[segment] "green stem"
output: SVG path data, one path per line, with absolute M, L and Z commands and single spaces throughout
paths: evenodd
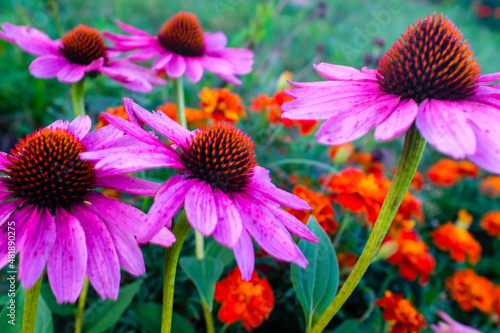
M 200 294 L 201 302 L 204 314 L 206 325 L 206 327 L 207 333 L 214 333 L 215 331 L 214 323 L 211 312 L 209 309 L 207 304 Z
M 330 172 L 337 172 L 337 170 L 328 164 L 312 160 L 297 158 L 290 158 L 286 159 L 283 159 L 272 162 L 267 165 L 268 169 L 273 166 L 292 164 L 307 165 L 316 167 L 328 170 Z
M 72 88 L 72 99 L 75 116 L 76 117 L 81 116 L 79 115 L 84 116 L 86 115 L 84 102 L 84 79 L 83 77 L 80 81 L 73 83 Z
M 184 210 L 174 227 L 173 232 L 176 238 L 176 242 L 171 247 L 166 250 L 164 262 L 163 300 L 162 320 L 161 329 L 161 333 L 171 333 L 174 291 L 175 279 L 177 264 L 181 248 L 185 240 L 191 229 L 191 226 L 188 221 Z
M 351 218 L 351 214 L 347 211 L 345 211 L 345 215 L 335 236 L 333 243 L 332 243 L 334 248 L 336 248 L 336 247 L 340 241 L 343 234 L 350 222 Z
M 75 314 L 75 333 L 81 333 L 83 324 L 84 312 L 89 286 L 89 280 L 87 276 L 86 275 L 84 282 L 80 296 L 78 300 L 78 306 L 77 311 Z
M 43 277 L 43 273 L 33 287 L 26 291 L 25 299 L 24 301 L 23 318 L 22 333 L 32 333 L 34 332 L 38 301 L 40 293 Z
M 186 128 L 187 128 L 187 124 L 185 114 L 185 104 L 184 93 L 182 77 L 178 77 L 180 78 L 173 79 L 173 87 L 175 98 L 177 111 L 177 115 L 178 123 L 182 126 Z
M 327 325 L 352 293 L 369 266 L 374 256 L 377 252 L 389 228 L 415 173 L 425 148 L 426 143 L 413 123 L 413 125 L 407 132 L 400 160 L 392 182 L 374 227 L 366 245 L 359 259 L 350 275 L 337 295 L 313 328 L 312 333 L 321 333 Z

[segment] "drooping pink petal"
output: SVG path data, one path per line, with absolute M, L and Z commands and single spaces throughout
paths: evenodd
M 200 181 L 193 185 L 187 193 L 185 199 L 185 207 L 186 215 L 193 228 L 205 236 L 210 236 L 217 225 L 217 209 L 213 191 L 210 185 L 204 181 Z
M 483 128 L 478 127 L 477 125 L 473 124 L 475 134 L 476 142 L 476 152 L 468 157 L 471 161 L 487 171 L 497 174 L 500 174 L 500 142 L 491 140 L 494 137 Z
M 498 81 L 500 80 L 500 72 L 496 72 L 498 73 L 485 74 L 480 76 L 477 80 L 477 82 L 482 83 L 489 83 L 493 82 Z
M 169 77 L 174 78 L 178 78 L 182 76 L 185 72 L 186 68 L 186 63 L 183 56 L 177 54 L 173 54 L 168 63 L 166 66 L 166 73 Z
M 137 238 L 140 244 L 150 241 L 163 227 L 171 227 L 172 219 L 184 203 L 186 195 L 189 190 L 198 180 L 194 179 L 188 179 L 184 180 L 182 175 L 178 175 L 171 178 L 159 188 L 155 197 L 155 200 L 147 215 L 146 221 L 143 225 Z
M 63 56 L 50 54 L 42 56 L 36 59 L 30 64 L 29 68 L 30 72 L 34 77 L 41 78 L 52 78 L 56 77 L 59 71 L 68 65 L 69 65 L 69 61 L 65 58 Z
M 85 74 L 85 66 L 76 64 L 69 63 L 69 64 L 64 67 L 57 73 L 57 77 L 59 81 L 67 83 L 73 83 L 81 80 Z
M 165 228 L 163 228 L 148 242 L 161 246 L 166 247 L 170 247 L 176 240 L 175 236 L 169 229 Z
M 109 146 L 106 146 L 107 142 L 114 141 L 119 138 L 123 137 L 123 132 L 113 126 L 105 126 L 101 128 L 88 133 L 85 137 L 80 140 L 87 148 L 88 151 L 91 151 L 99 149 L 109 148 Z
M 0 203 L 1 203 L 6 200 L 11 198 L 12 197 L 12 193 L 10 191 L 6 191 L 6 189 L 1 182 L 1 178 L 0 180 Z
M 76 138 L 80 139 L 80 140 L 85 137 L 90 130 L 91 126 L 91 120 L 89 116 L 88 115 L 86 116 L 79 116 L 74 119 L 70 124 L 68 130 L 70 132 L 74 133 Z
M 13 40 L 20 48 L 29 53 L 38 56 L 42 56 L 51 54 L 56 56 L 59 52 L 59 43 L 51 39 L 44 33 L 34 28 L 26 26 L 18 26 L 7 23 L 2 23 L 1 26 L 5 34 L 11 42 Z
M 89 72 L 96 71 L 100 70 L 104 65 L 105 61 L 106 60 L 102 57 L 100 57 L 100 58 L 93 60 L 90 64 L 85 66 L 85 72 Z
M 19 268 L 19 274 L 18 278 L 22 281 L 23 287 L 26 290 L 30 288 L 36 283 L 43 271 L 55 242 L 56 234 L 56 226 L 53 217 L 46 208 L 42 208 L 25 229 L 26 234 L 22 244 L 23 252 L 20 257 Z
M 253 52 L 247 49 L 231 48 L 225 48 L 225 49 L 218 51 L 217 55 L 223 59 L 233 64 L 234 68 L 233 73 L 239 75 L 249 74 L 252 70 L 252 66 L 254 63 L 253 56 Z
M 476 138 L 472 129 L 468 123 L 460 102 L 433 100 L 426 99 L 420 105 L 416 120 L 416 125 L 423 137 L 435 148 L 443 153 L 451 156 L 456 159 L 462 159 L 476 152 Z
M 57 208 L 55 216 L 56 234 L 56 239 L 48 260 L 47 268 L 48 276 L 52 291 L 56 297 L 58 303 L 68 302 L 74 303 L 80 295 L 83 285 L 87 269 L 87 250 L 86 239 L 84 231 L 78 220 L 63 208 Z
M 204 68 L 208 71 L 217 74 L 233 74 L 235 69 L 233 64 L 225 60 L 219 58 L 207 56 L 203 56 L 205 57 L 200 58 L 201 63 Z
M 196 83 L 202 78 L 203 74 L 203 67 L 200 60 L 196 58 L 192 57 L 189 57 L 185 59 L 186 63 L 186 70 L 185 72 L 187 77 L 194 83 Z
M 203 34 L 203 38 L 205 43 L 205 53 L 209 53 L 214 51 L 218 51 L 223 49 L 226 47 L 228 40 L 226 36 L 223 32 L 209 33 L 211 32 L 206 32 Z
M 7 154 L 3 152 L 0 152 L 0 171 L 6 171 L 6 166 L 9 161 L 7 158 Z
M 18 207 L 20 207 L 23 203 L 23 199 L 17 199 L 12 201 L 3 203 L 0 204 L 0 226 L 1 226 L 6 222 L 8 221 L 10 217 Z
M 399 103 L 392 113 L 381 123 L 375 128 L 374 136 L 377 140 L 382 141 L 388 141 L 393 139 L 403 134 L 408 130 L 415 120 L 418 110 L 418 104 L 410 98 L 405 100 L 399 102 Z
M 376 81 L 377 77 L 370 72 L 362 71 L 352 67 L 330 64 L 321 62 L 317 65 L 313 65 L 317 72 L 324 77 L 330 80 L 335 81 Z
M 230 74 L 218 74 L 222 79 L 230 83 L 237 85 L 241 85 L 242 83 L 242 82 L 236 75 Z
M 240 237 L 238 241 L 234 247 L 234 253 L 236 261 L 241 272 L 242 280 L 250 281 L 254 270 L 255 262 L 255 258 L 254 247 L 251 238 L 249 234 L 245 228 L 243 228 Z
M 182 167 L 177 159 L 175 159 L 168 155 L 161 153 L 144 153 L 139 159 L 137 154 L 129 152 L 120 152 L 103 159 L 96 163 L 95 168 L 99 172 L 101 177 L 112 175 L 117 175 L 125 173 L 130 173 L 152 168 L 173 167 Z M 87 156 L 83 152 L 81 156 Z M 138 151 L 145 151 L 143 149 Z
M 217 223 L 212 235 L 218 242 L 232 249 L 239 239 L 243 228 L 241 218 L 237 208 L 232 200 L 220 190 L 216 190 L 214 193 L 215 201 L 217 212 Z
M 160 53 L 156 47 L 151 47 L 149 48 L 144 48 L 137 51 L 126 57 L 131 61 L 145 61 L 155 57 L 156 56 Z
M 132 26 L 124 23 L 118 20 L 115 20 L 115 23 L 123 30 L 128 33 L 132 35 L 148 36 L 152 36 L 151 35 L 142 30 Z
M 89 210 L 83 205 L 73 205 L 72 209 L 72 213 L 80 222 L 86 236 L 86 242 L 88 254 L 87 273 L 90 282 L 102 299 L 110 298 L 114 300 L 117 300 L 120 284 L 120 266 L 113 240 L 103 220 Z
M 96 181 L 95 187 L 109 188 L 133 194 L 148 196 L 153 197 L 161 184 L 156 182 L 149 181 L 133 177 L 124 175 L 116 175 L 114 176 L 98 177 Z
M 169 52 L 164 52 L 159 56 L 153 64 L 152 69 L 155 71 L 159 71 L 166 68 L 167 65 L 170 61 L 174 54 Z

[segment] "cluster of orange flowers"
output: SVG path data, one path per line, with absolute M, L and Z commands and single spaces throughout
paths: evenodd
M 369 174 L 373 174 L 377 176 L 382 176 L 384 169 L 383 165 L 378 160 L 373 154 L 366 152 L 358 152 L 352 143 L 347 143 L 335 146 L 329 148 L 329 156 L 334 163 L 338 165 L 356 165 L 362 168 L 365 172 Z
M 477 275 L 475 271 L 471 269 L 464 269 L 466 270 L 457 271 L 451 276 L 446 279 L 445 285 L 451 296 L 458 304 L 463 311 L 471 311 L 476 308 L 482 312 L 488 314 L 494 313 L 496 309 L 496 305 L 500 300 L 498 294 L 499 286 L 497 286 L 487 278 Z
M 375 305 L 380 307 L 384 310 L 382 314 L 385 320 L 391 323 L 389 333 L 396 333 L 419 332 L 422 328 L 426 328 L 427 324 L 424 317 L 414 308 L 411 301 L 403 298 L 403 294 L 396 293 L 386 290 L 383 298 L 376 301 Z
M 481 220 L 480 225 L 483 229 L 487 231 L 488 235 L 493 236 L 500 238 L 500 211 L 491 211 L 485 214 L 484 214 Z
M 489 197 L 494 199 L 499 197 L 500 195 L 500 176 L 488 176 L 483 179 L 480 184 L 480 192 L 485 195 Z
M 226 326 L 240 320 L 247 331 L 259 327 L 266 318 L 267 320 L 274 306 L 274 295 L 271 286 L 266 278 L 260 279 L 255 271 L 250 281 L 242 280 L 240 271 L 237 267 L 230 272 L 228 276 L 217 283 L 215 289 L 215 300 L 222 303 L 218 313 L 218 317 Z
M 480 174 L 480 169 L 475 165 L 468 161 L 456 161 L 449 159 L 441 159 L 428 169 L 427 176 L 432 184 L 439 186 L 446 187 L 452 186 L 461 181 L 464 177 L 469 178 L 477 178 Z
M 301 185 L 296 185 L 293 190 L 293 194 L 308 202 L 312 209 L 313 210 L 308 211 L 289 209 L 286 210 L 305 224 L 308 222 L 310 215 L 314 216 L 322 228 L 329 234 L 333 233 L 338 229 L 338 224 L 334 218 L 334 212 L 331 200 L 325 195 L 320 192 L 314 192 Z
M 283 90 L 277 92 L 271 97 L 262 93 L 252 100 L 252 103 L 249 109 L 256 112 L 263 112 L 267 113 L 269 124 L 281 124 L 288 128 L 295 126 L 299 126 L 299 130 L 300 134 L 305 135 L 312 133 L 314 131 L 317 121 L 313 120 L 298 120 L 282 119 L 281 116 L 282 111 L 281 106 L 286 102 L 293 100 L 290 96 L 286 95 Z

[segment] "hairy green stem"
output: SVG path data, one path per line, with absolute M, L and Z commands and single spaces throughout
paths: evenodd
M 161 333 L 171 333 L 173 307 L 174 291 L 175 279 L 178 260 L 181 248 L 185 240 L 191 229 L 191 226 L 188 221 L 184 210 L 174 227 L 173 232 L 176 238 L 175 242 L 171 247 L 166 250 L 164 262 L 163 300 L 162 311 L 162 316 Z
M 80 81 L 73 83 L 72 88 L 72 99 L 75 116 L 76 117 L 80 116 L 84 116 L 86 115 L 84 102 L 84 79 L 83 77 Z
M 425 148 L 426 142 L 422 137 L 414 123 L 411 128 L 407 131 L 401 157 L 396 172 L 374 227 L 366 245 L 359 259 L 347 280 L 335 298 L 315 325 L 312 331 L 314 333 L 321 333 L 327 325 L 352 293 L 360 281 L 378 250 L 390 226 L 415 173 Z
M 24 303 L 23 316 L 22 333 L 32 333 L 34 332 L 38 301 L 40 293 L 43 277 L 43 272 L 42 274 L 36 283 L 29 289 L 26 292 Z
M 84 282 L 81 293 L 78 300 L 78 305 L 77 310 L 75 314 L 75 333 L 81 333 L 83 324 L 84 312 L 87 297 L 89 286 L 89 280 L 87 276 L 86 275 Z
M 182 126 L 186 128 L 187 128 L 187 124 L 185 114 L 185 104 L 184 93 L 182 77 L 178 77 L 180 78 L 173 79 L 173 87 L 175 98 L 177 111 L 177 115 L 178 123 Z

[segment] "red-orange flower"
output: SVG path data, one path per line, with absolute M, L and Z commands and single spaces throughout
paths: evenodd
M 310 216 L 313 215 L 327 234 L 333 233 L 337 230 L 338 226 L 337 222 L 334 219 L 334 211 L 332 207 L 332 203 L 328 197 L 321 193 L 312 191 L 300 185 L 294 187 L 293 194 L 308 202 L 313 209 L 308 211 L 289 209 L 286 210 L 305 224 L 308 222 Z
M 234 123 L 238 121 L 240 117 L 245 119 L 247 116 L 243 108 L 241 97 L 234 93 L 230 92 L 227 88 L 217 89 L 211 89 L 204 87 L 198 96 L 201 100 L 200 109 L 208 115 L 214 122 L 223 121 Z
M 494 285 L 491 281 L 484 277 L 478 276 L 475 271 L 468 269 L 461 271 L 456 271 L 453 276 L 446 278 L 445 285 L 449 292 L 451 297 L 455 300 L 463 311 L 472 311 L 475 307 L 484 313 L 491 313 L 494 300 Z
M 203 128 L 207 126 L 207 121 L 210 117 L 210 115 L 200 110 L 192 108 L 186 107 L 185 112 L 186 121 L 187 125 L 196 128 Z M 177 108 L 175 104 L 170 102 L 166 102 L 166 103 L 157 107 L 156 109 L 161 111 L 173 120 L 178 122 L 177 115 Z
M 215 290 L 215 300 L 222 303 L 221 307 L 218 313 L 218 318 L 227 325 L 231 324 L 239 320 L 241 320 L 246 330 L 250 330 L 259 327 L 266 318 L 267 320 L 274 306 L 274 297 L 273 292 L 266 278 L 260 279 L 255 271 L 250 281 L 241 280 L 241 274 L 239 268 L 235 268 L 230 272 L 228 276 L 217 283 Z
M 483 179 L 480 185 L 480 192 L 483 194 L 488 196 L 492 198 L 498 198 L 500 195 L 500 176 L 488 176 Z
M 458 262 L 464 262 L 467 257 L 470 264 L 475 265 L 481 257 L 482 247 L 467 230 L 456 227 L 452 222 L 449 222 L 440 226 L 431 233 L 435 244 L 440 250 L 449 252 L 452 259 Z
M 424 178 L 422 174 L 418 171 L 417 170 L 412 180 L 410 185 L 413 190 L 418 191 L 420 191 L 422 188 L 424 184 Z
M 491 211 L 485 214 L 484 214 L 481 220 L 480 225 L 483 229 L 487 231 L 488 235 L 492 236 L 496 236 L 500 239 L 500 211 Z
M 437 163 L 432 166 L 427 172 L 427 176 L 431 182 L 435 185 L 444 187 L 448 187 L 453 185 L 462 180 L 463 177 L 472 178 L 478 177 L 480 173 L 480 169 L 475 165 L 468 161 L 462 161 L 458 162 L 450 159 L 440 159 Z
M 123 105 L 112 108 L 112 107 L 107 108 L 106 112 L 108 113 L 122 118 L 128 120 L 128 117 L 126 113 L 125 109 Z M 109 123 L 104 117 L 101 113 L 98 117 L 98 122 L 95 129 L 99 129 L 105 126 L 109 125 Z
M 412 303 L 410 300 L 404 299 L 402 294 L 396 293 L 386 290 L 384 294 L 384 297 L 376 301 L 375 304 L 383 309 L 383 318 L 391 323 L 391 327 L 388 333 L 396 333 L 419 332 L 421 328 L 428 327 L 424 317 L 414 308 Z
M 433 273 L 436 265 L 436 262 L 434 258 L 429 252 L 429 246 L 419 239 L 415 232 L 402 230 L 395 239 L 398 246 L 397 252 L 387 259 L 391 264 L 399 266 L 400 275 L 408 281 L 413 281 L 420 275 L 420 283 L 423 284 L 427 283 L 429 279 L 429 274 Z M 387 235 L 386 241 L 391 239 L 391 237 Z

